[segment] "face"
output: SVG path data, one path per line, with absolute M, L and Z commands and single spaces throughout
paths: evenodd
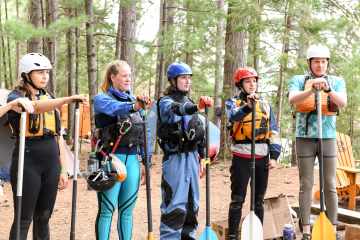
M 190 91 L 191 85 L 191 75 L 181 75 L 177 77 L 177 89 L 181 91 L 186 92 Z
M 131 87 L 132 80 L 131 79 L 131 70 L 129 65 L 122 65 L 119 70 L 119 72 L 115 75 L 111 75 L 111 79 L 113 87 L 121 91 L 129 91 Z
M 316 77 L 320 77 L 326 74 L 328 66 L 328 60 L 325 58 L 312 58 L 310 61 L 310 67 L 312 72 Z
M 49 70 L 34 70 L 30 72 L 29 76 L 34 85 L 38 88 L 42 89 L 46 87 L 49 80 Z
M 250 78 L 246 78 L 242 80 L 242 86 L 246 93 L 251 94 L 256 92 L 257 88 L 257 79 L 254 77 L 248 77 Z

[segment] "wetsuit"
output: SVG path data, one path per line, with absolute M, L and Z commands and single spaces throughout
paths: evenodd
M 30 137 L 26 137 L 25 148 L 23 182 L 22 199 L 22 205 L 20 227 L 21 240 L 26 240 L 30 224 L 33 220 L 33 240 L 45 240 L 50 239 L 49 228 L 49 220 L 52 214 L 57 194 L 60 171 L 59 149 L 56 137 L 53 132 L 48 132 L 42 136 Z M 14 203 L 16 198 L 16 194 L 19 144 L 18 131 L 19 128 L 20 114 L 13 111 L 8 112 L 8 119 L 16 137 L 16 142 L 12 157 L 12 162 L 10 172 L 10 178 L 13 194 Z M 8 102 L 20 97 L 22 97 L 22 93 L 14 89 L 8 96 Z M 11 240 L 15 239 L 15 218 L 11 228 L 10 237 Z M 14 206 L 14 212 L 16 212 L 17 207 L 15 203 Z
M 189 141 L 188 135 L 189 126 L 193 118 L 197 113 L 197 106 L 185 95 L 177 92 L 161 98 L 158 103 L 159 117 L 159 122 L 158 133 L 160 146 L 164 152 L 162 167 L 162 176 L 161 189 L 162 195 L 161 212 L 160 239 L 195 239 L 195 234 L 198 224 L 197 218 L 199 207 L 199 152 L 203 156 L 204 138 L 203 128 L 200 123 L 195 123 L 191 128 L 195 130 L 195 137 L 193 141 Z
M 142 139 L 142 136 L 130 136 L 133 132 L 129 132 L 130 135 L 124 135 L 121 140 L 118 149 L 116 149 L 115 154 L 126 166 L 127 172 L 127 179 L 123 182 L 118 182 L 110 189 L 106 191 L 97 193 L 98 201 L 98 212 L 96 220 L 96 240 L 106 240 L 110 239 L 110 234 L 112 217 L 116 209 L 118 210 L 118 222 L 117 224 L 118 236 L 120 240 L 128 240 L 132 239 L 133 218 L 133 209 L 135 205 L 139 189 L 140 175 L 140 163 L 137 156 L 143 151 L 139 139 Z M 107 93 L 98 94 L 94 99 L 95 121 L 96 127 L 103 130 L 117 123 L 120 119 L 128 117 L 131 114 L 140 116 L 140 112 L 133 111 L 133 104 L 136 98 L 128 92 L 123 92 L 111 87 Z M 126 139 L 128 137 L 134 137 L 132 140 Z M 117 130 L 109 132 L 119 132 Z M 109 148 L 105 151 L 111 151 Z

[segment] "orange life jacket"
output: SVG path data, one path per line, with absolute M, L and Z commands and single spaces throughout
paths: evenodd
M 335 115 L 338 113 L 338 109 L 336 105 L 331 101 L 329 95 L 321 90 L 320 94 L 321 98 L 322 110 L 323 115 Z M 295 108 L 297 112 L 308 113 L 314 112 L 316 110 L 315 93 L 314 93 L 299 103 L 295 104 Z M 310 79 L 310 75 L 305 78 L 304 87 L 304 91 L 306 91 L 312 88 L 312 84 L 314 80 L 315 79 Z
M 270 126 L 270 107 L 266 102 L 262 101 L 256 101 L 256 112 L 255 131 L 256 141 L 264 141 L 269 139 L 271 135 Z M 252 113 L 248 113 L 241 121 L 236 121 L 233 125 L 231 131 L 232 140 L 236 143 L 251 141 L 252 137 Z M 245 102 L 239 99 L 240 100 L 236 100 L 236 106 L 239 107 L 245 104 Z

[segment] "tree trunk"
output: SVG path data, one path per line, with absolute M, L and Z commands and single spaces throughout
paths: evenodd
M 9 78 L 9 88 L 12 88 L 14 80 L 12 72 L 12 64 L 11 55 L 10 40 L 8 36 L 6 38 L 7 46 L 8 60 Z M 5 19 L 7 22 L 8 18 L 8 13 L 7 4 L 7 0 L 4 0 L 5 8 Z M 5 52 L 5 49 L 4 50 Z
M 126 1 L 128 2 L 120 1 L 120 7 L 121 17 L 118 18 L 121 19 L 121 30 L 120 59 L 127 61 L 130 66 L 132 70 L 132 85 L 134 86 L 136 78 L 135 59 L 135 47 L 136 21 L 136 1 Z
M 30 0 L 30 4 L 29 11 L 30 21 L 32 25 L 36 28 L 38 28 L 42 27 L 42 17 L 41 4 L 41 0 Z M 41 42 L 42 44 L 41 38 L 33 38 L 28 41 L 28 46 L 27 51 L 30 52 L 42 52 Z
M 237 12 L 233 7 L 232 3 L 229 3 L 228 10 L 228 19 L 226 27 L 225 48 L 224 73 L 224 87 L 223 92 L 226 97 L 230 97 L 234 95 L 235 90 L 234 92 L 233 74 L 236 69 L 237 68 L 245 65 L 245 56 L 244 52 L 245 44 L 246 32 L 240 32 L 235 30 L 241 22 L 246 22 L 237 15 Z M 227 122 L 225 112 L 222 115 L 221 130 L 221 144 L 220 149 L 225 150 L 221 153 L 220 160 L 221 158 L 225 161 L 226 158 L 228 158 L 228 141 Z
M 72 26 L 71 28 L 69 28 L 66 34 L 67 50 L 67 79 L 68 85 L 67 83 L 68 88 L 67 95 L 70 96 L 75 94 L 75 63 L 76 59 L 75 50 L 75 30 Z M 72 104 L 68 104 L 68 138 L 69 142 L 72 138 L 73 140 L 74 120 L 74 105 Z M 68 9 L 68 15 L 71 19 L 73 16 L 73 9 Z
M 279 82 L 277 93 L 277 100 L 276 104 L 277 108 L 277 114 L 276 121 L 277 125 L 279 128 L 279 132 L 280 134 L 281 126 L 282 106 L 283 106 L 284 84 L 285 75 L 287 70 L 288 61 L 289 43 L 290 45 L 289 39 L 289 35 L 291 28 L 291 10 L 292 6 L 291 1 L 286 3 L 288 4 L 287 5 L 285 10 L 284 21 L 284 26 L 283 41 L 282 52 L 280 61 Z
M 20 66 L 19 65 L 20 51 L 20 45 L 19 41 L 16 40 L 16 62 L 15 66 Z M 20 1 L 16 0 L 16 19 L 19 20 L 19 2 Z M 16 67 L 16 78 L 19 78 L 19 71 L 18 67 Z
M 186 30 L 187 34 L 191 35 L 194 31 L 193 20 L 193 18 L 191 14 L 191 4 L 192 0 L 186 0 L 185 7 L 186 10 L 187 8 L 186 19 Z M 193 50 L 189 48 L 191 47 L 190 43 L 191 39 L 187 38 L 186 37 L 185 44 L 185 62 L 191 67 L 193 67 Z
M 118 21 L 117 31 L 116 38 L 115 55 L 115 59 L 120 59 L 121 47 L 121 42 L 122 24 L 122 8 L 121 4 L 119 4 Z
M 46 39 L 46 54 L 50 61 L 52 65 L 52 71 L 50 71 L 48 90 L 54 94 L 56 94 L 56 77 L 57 61 L 56 57 L 57 53 L 57 45 L 58 45 L 56 36 L 52 37 L 50 37 Z M 48 29 L 50 25 L 50 24 L 55 22 L 58 18 L 58 0 L 46 0 L 46 25 Z
M 96 52 L 96 47 L 94 43 L 93 26 L 93 20 L 94 16 L 93 11 L 93 0 L 86 0 L 86 14 L 88 18 L 88 20 L 86 24 L 86 42 L 87 56 L 88 84 L 89 92 L 89 96 L 91 103 L 93 98 L 97 93 L 97 88 L 96 79 L 97 73 Z M 91 129 L 94 130 L 95 128 L 95 124 L 93 110 L 93 105 L 91 104 L 90 112 L 91 120 Z
M 164 47 L 166 20 L 167 10 L 166 12 L 167 5 L 166 0 L 161 0 L 160 11 L 160 12 L 159 34 L 157 43 L 158 47 L 157 57 L 156 74 L 156 78 L 157 80 L 155 86 L 155 91 L 156 99 L 159 99 L 162 95 L 164 89 L 165 83 L 164 77 L 165 75 L 165 70 Z
M 215 101 L 214 122 L 220 129 L 221 125 L 222 106 L 223 79 L 222 67 L 224 64 L 223 59 L 224 39 L 224 31 L 225 21 L 223 17 L 221 16 L 224 14 L 219 14 L 221 15 L 218 20 L 217 25 L 216 44 L 216 48 L 215 71 Z M 224 0 L 217 0 L 217 4 L 218 10 L 219 12 L 224 13 Z
M 6 55 L 5 41 L 3 29 L 2 16 L 2 5 L 0 1 L 0 32 L 1 50 L 3 70 L 3 76 L 5 88 L 9 89 L 10 87 L 9 80 L 7 72 Z

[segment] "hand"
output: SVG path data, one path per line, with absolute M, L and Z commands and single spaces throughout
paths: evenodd
M 151 106 L 152 102 L 150 98 L 146 96 L 138 96 L 137 95 L 136 100 L 134 107 L 134 110 L 139 111 L 137 110 L 144 109 L 149 109 Z
M 257 101 L 259 98 L 259 97 L 256 93 L 252 93 L 252 94 L 247 95 L 247 104 L 251 109 L 253 105 L 253 102 Z
M 66 189 L 69 183 L 68 175 L 65 171 L 65 173 L 61 173 L 59 179 L 58 188 L 59 190 L 63 190 Z
M 273 159 L 270 159 L 268 164 L 268 168 L 269 170 L 273 169 L 277 167 L 277 161 Z
M 87 95 L 83 94 L 78 94 L 80 95 L 73 95 L 69 97 L 70 102 L 80 102 L 86 105 L 88 105 L 88 99 Z
M 213 144 L 211 146 L 210 144 L 208 155 L 211 161 L 217 160 L 216 159 L 216 158 L 219 152 L 219 150 L 218 146 L 217 146 Z
M 22 109 L 23 107 L 25 111 L 29 113 L 33 113 L 34 112 L 34 108 L 32 103 L 29 99 L 24 97 L 25 98 L 18 98 L 10 102 L 11 108 L 13 110 L 19 113 L 23 112 L 22 111 Z
M 330 88 L 328 83 L 325 78 L 321 78 L 323 77 L 319 78 L 316 78 L 311 81 L 313 81 L 312 84 L 312 88 L 316 90 L 329 90 L 329 88 Z
M 204 175 L 205 177 L 206 172 L 205 170 L 206 166 L 205 159 L 200 159 L 199 170 L 199 176 L 201 179 Z
M 205 109 L 205 107 L 212 107 L 213 105 L 213 99 L 211 97 L 205 96 L 201 96 L 198 103 L 198 109 L 201 110 Z
M 145 185 L 146 184 L 146 180 L 145 167 L 144 165 L 141 165 L 141 181 L 140 179 L 141 185 Z

